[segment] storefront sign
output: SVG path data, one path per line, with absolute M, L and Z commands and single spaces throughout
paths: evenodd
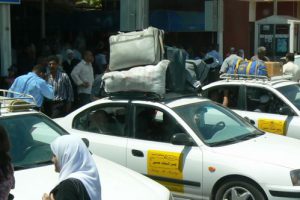
M 0 0 L 0 4 L 3 4 L 1 3 L 6 4 L 20 4 L 21 2 L 21 0 Z

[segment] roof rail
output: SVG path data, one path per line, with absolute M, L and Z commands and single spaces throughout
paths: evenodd
M 0 89 L 0 110 L 1 112 L 1 108 L 9 108 L 7 109 L 11 112 L 16 111 L 28 110 L 28 109 L 37 107 L 36 101 L 35 100 L 33 96 L 23 93 L 16 92 L 8 90 Z M 17 97 L 9 97 L 13 95 L 15 96 L 19 96 Z
M 284 80 L 282 79 L 288 80 L 292 80 L 293 76 L 290 74 L 283 74 L 285 75 L 274 76 L 269 79 L 272 80 Z
M 258 75 L 254 75 L 238 74 L 229 74 L 225 73 L 220 75 L 220 79 L 233 80 L 250 80 L 254 79 L 259 80 L 270 80 L 269 77 L 265 76 Z
M 122 91 L 120 92 L 108 93 L 108 97 L 111 99 L 122 99 L 124 98 L 132 100 L 146 100 L 144 99 L 150 100 L 154 100 L 158 101 L 164 98 L 160 95 L 155 93 L 149 92 L 131 91 Z
M 173 100 L 184 97 L 198 96 L 197 93 L 193 92 L 176 92 L 178 93 L 172 92 L 168 92 L 163 95 L 160 95 L 156 93 L 148 92 L 129 91 L 125 91 L 121 92 L 109 93 L 108 96 L 111 99 L 122 99 L 137 100 L 141 100 L 160 101 L 166 101 Z

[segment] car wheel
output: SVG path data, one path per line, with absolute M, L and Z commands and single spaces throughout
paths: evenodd
M 259 191 L 256 187 L 251 184 L 247 182 L 235 181 L 230 181 L 220 186 L 217 191 L 216 194 L 215 200 L 265 200 L 265 198 L 261 191 Z

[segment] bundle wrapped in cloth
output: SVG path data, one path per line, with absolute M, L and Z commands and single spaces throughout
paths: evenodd
M 135 67 L 125 71 L 116 71 L 105 73 L 102 78 L 104 82 L 104 88 L 107 93 L 113 93 L 127 91 L 149 92 L 154 93 L 161 95 L 165 94 L 166 90 L 166 71 L 170 61 L 168 60 L 162 60 L 156 65 L 150 65 Z

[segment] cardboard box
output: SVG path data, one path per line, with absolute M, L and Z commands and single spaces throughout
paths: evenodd
M 282 65 L 280 62 L 265 62 L 267 68 L 268 76 L 268 77 L 279 76 L 283 74 Z

